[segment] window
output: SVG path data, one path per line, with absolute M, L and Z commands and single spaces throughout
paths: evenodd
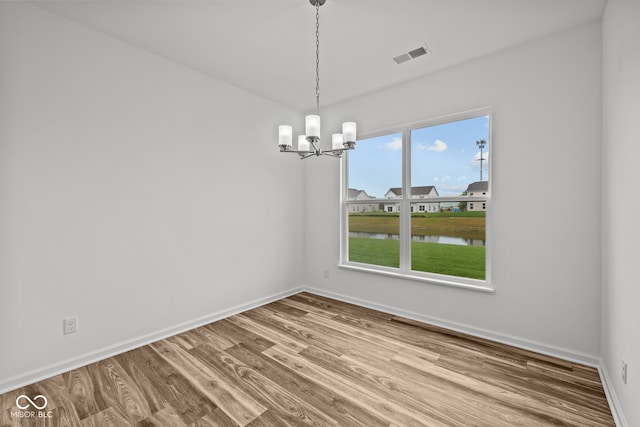
M 343 198 L 341 266 L 429 281 L 489 290 L 487 250 L 487 219 L 490 212 L 490 117 L 488 109 L 423 123 L 360 139 L 355 150 L 348 152 L 343 171 Z M 364 205 L 368 209 L 353 209 Z

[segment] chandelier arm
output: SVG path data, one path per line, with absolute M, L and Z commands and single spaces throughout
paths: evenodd
M 321 151 L 321 150 L 318 144 L 319 144 L 320 140 L 319 138 L 309 137 L 307 139 L 310 143 L 313 148 L 313 150 L 311 151 L 317 152 Z
M 324 155 L 330 156 L 332 157 L 341 158 L 342 151 L 338 153 L 332 152 L 336 150 L 332 150 L 330 151 L 325 151 L 321 153 Z
M 289 149 L 281 149 L 280 152 L 287 153 L 294 153 L 299 155 L 301 160 L 314 156 L 320 156 L 324 155 L 333 157 L 337 158 L 341 158 L 343 152 L 350 149 L 348 148 L 337 149 L 327 150 L 323 150 L 319 148 L 309 151 L 304 151 Z

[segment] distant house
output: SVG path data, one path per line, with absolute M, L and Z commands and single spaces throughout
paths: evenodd
M 486 195 L 488 191 L 488 181 L 478 181 L 472 183 L 467 187 L 466 194 L 471 197 L 480 197 Z M 467 205 L 467 211 L 486 211 L 486 202 L 469 202 Z
M 380 210 L 380 203 L 372 203 L 370 204 L 353 204 L 349 205 L 349 212 L 374 212 Z M 349 188 L 347 196 L 348 200 L 377 200 L 376 198 L 368 195 L 365 190 L 362 190 Z
M 348 200 L 362 200 L 371 199 L 372 197 L 367 194 L 365 190 L 362 190 L 350 188 L 348 190 Z
M 421 212 L 432 213 L 440 211 L 440 202 L 428 202 L 420 200 L 440 196 L 435 186 L 418 186 L 411 188 L 411 193 L 412 199 L 419 199 L 411 203 L 411 212 Z M 391 188 L 386 192 L 385 197 L 387 199 L 397 199 L 402 197 L 402 188 L 397 188 Z M 398 203 L 385 202 L 383 206 L 384 212 L 399 212 L 400 208 L 400 204 Z

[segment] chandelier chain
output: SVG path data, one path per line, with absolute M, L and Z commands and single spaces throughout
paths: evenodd
M 320 1 L 318 0 L 316 3 L 316 107 L 317 115 L 320 115 L 320 110 L 319 105 L 320 101 L 320 90 L 319 67 L 319 15 Z

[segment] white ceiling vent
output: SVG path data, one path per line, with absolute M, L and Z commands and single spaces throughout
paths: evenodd
M 393 58 L 394 61 L 398 64 L 400 64 L 416 58 L 425 55 L 431 52 L 426 44 L 417 48 Z

